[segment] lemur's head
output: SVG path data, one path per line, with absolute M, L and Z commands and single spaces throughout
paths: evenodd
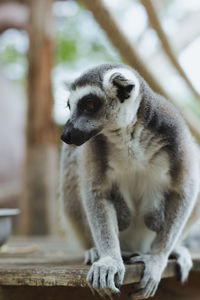
M 68 104 L 70 111 L 70 115 L 63 132 L 61 139 L 65 142 L 69 144 L 81 145 L 94 136 L 103 131 L 113 130 L 120 127 L 121 128 L 125 127 L 133 121 L 139 105 L 139 100 L 140 82 L 139 77 L 135 71 L 128 67 L 120 64 L 104 64 L 88 70 L 73 82 L 70 88 L 71 92 L 69 97 Z

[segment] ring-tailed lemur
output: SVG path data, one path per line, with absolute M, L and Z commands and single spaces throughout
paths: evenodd
M 71 112 L 61 138 L 65 143 L 62 148 L 60 185 L 61 199 L 65 212 L 72 222 L 85 243 L 95 246 L 86 252 L 86 263 L 92 264 L 88 274 L 87 279 L 91 286 L 102 295 L 107 294 L 118 293 L 124 277 L 125 268 L 122 257 L 124 251 L 130 255 L 124 255 L 124 259 L 130 263 L 143 262 L 145 267 L 138 291 L 134 296 L 139 298 L 153 296 L 156 290 L 167 263 L 168 257 L 172 253 L 176 256 L 182 282 L 186 279 L 192 266 L 192 261 L 189 253 L 182 243 L 192 226 L 199 217 L 200 207 L 198 198 L 200 181 L 200 158 L 199 151 L 184 121 L 173 105 L 159 95 L 152 91 L 145 81 L 135 70 L 120 64 L 103 64 L 87 71 L 72 83 L 68 105 Z

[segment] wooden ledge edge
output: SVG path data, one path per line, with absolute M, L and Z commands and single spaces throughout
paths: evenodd
M 3 286 L 42 286 L 46 287 L 55 286 L 82 287 L 88 286 L 86 280 L 86 276 L 90 266 L 79 265 L 61 266 L 48 266 L 36 264 L 36 265 L 33 264 L 29 266 L 23 265 L 19 267 L 15 265 L 15 266 L 7 268 L 7 266 L 1 266 L 0 271 L 0 285 Z M 139 282 L 143 271 L 144 266 L 141 262 L 133 265 L 126 265 L 126 270 L 124 282 L 123 284 L 130 284 L 134 283 Z M 170 259 L 166 268 L 163 274 L 162 278 L 167 278 L 176 276 L 176 260 Z M 192 272 L 200 272 L 200 258 L 195 258 L 197 259 L 193 259 L 193 265 Z

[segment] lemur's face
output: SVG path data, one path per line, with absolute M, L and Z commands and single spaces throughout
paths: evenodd
M 101 132 L 121 126 L 125 126 L 133 117 L 134 111 L 133 105 L 139 93 L 139 82 L 134 73 L 122 66 L 110 65 L 103 65 L 89 71 L 81 76 L 72 84 L 70 96 L 68 100 L 68 104 L 70 111 L 70 115 L 63 132 L 61 138 L 65 143 L 80 146 L 94 136 Z M 129 110 L 133 108 L 133 113 Z

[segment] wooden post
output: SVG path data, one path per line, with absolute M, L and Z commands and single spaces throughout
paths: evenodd
M 52 105 L 51 82 L 50 77 L 53 53 L 53 45 L 52 41 L 53 31 L 52 0 L 35 0 L 29 2 L 30 6 L 30 12 L 28 30 L 30 43 L 29 47 L 28 60 L 29 65 L 28 74 L 28 98 L 27 117 L 26 140 L 25 178 L 25 183 L 23 195 L 21 203 L 21 233 L 26 234 L 39 235 L 53 233 L 55 230 L 55 217 L 56 213 L 55 204 L 55 195 L 57 176 L 57 149 L 56 142 L 57 138 L 55 125 L 52 116 Z

